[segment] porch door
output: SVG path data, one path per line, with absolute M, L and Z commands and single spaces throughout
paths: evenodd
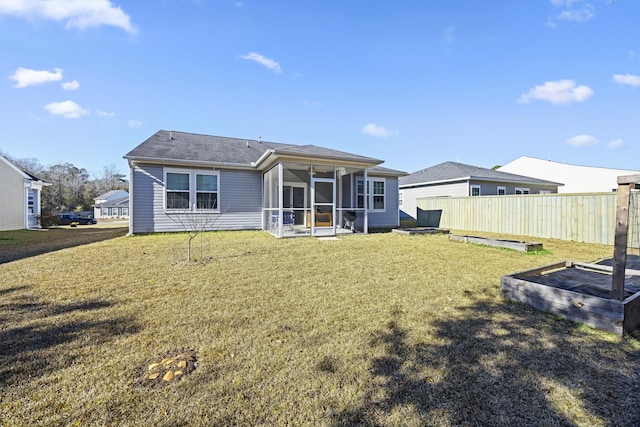
M 325 178 L 312 178 L 311 183 L 312 208 L 310 213 L 311 233 L 314 236 L 331 236 L 335 235 L 335 200 L 336 196 L 335 187 L 335 179 Z

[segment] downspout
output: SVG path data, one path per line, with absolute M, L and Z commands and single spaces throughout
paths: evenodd
M 283 177 L 283 166 L 282 162 L 279 162 L 278 167 L 278 237 L 281 238 L 283 237 Z
M 134 191 L 133 187 L 134 165 L 130 159 L 128 162 L 130 170 L 129 191 L 129 231 L 126 236 L 131 237 L 133 234 L 133 205 L 134 205 L 133 201 Z

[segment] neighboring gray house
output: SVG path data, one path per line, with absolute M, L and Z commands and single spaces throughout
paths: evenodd
M 557 193 L 560 183 L 534 178 L 453 162 L 445 162 L 401 177 L 399 181 L 400 195 L 400 208 L 403 213 L 415 219 L 417 218 L 417 210 L 416 199 L 424 197 L 481 196 L 485 195 L 532 194 Z
M 183 231 L 186 223 L 212 221 L 206 228 L 213 230 L 231 230 L 254 229 L 268 231 L 278 237 L 300 235 L 331 236 L 344 231 L 353 224 L 357 230 L 366 232 L 371 228 L 399 226 L 398 177 L 407 173 L 381 167 L 381 160 L 312 145 L 296 145 L 160 130 L 124 156 L 130 167 L 130 233 Z M 355 212 L 356 221 L 347 221 L 348 217 Z
M 129 218 L 129 193 L 124 190 L 112 190 L 99 196 L 94 199 L 94 218 L 99 219 Z
M 41 191 L 44 186 L 48 186 L 49 184 L 24 171 L 4 157 L 0 155 L 0 231 L 25 229 L 32 228 L 40 228 L 39 217 L 41 213 Z

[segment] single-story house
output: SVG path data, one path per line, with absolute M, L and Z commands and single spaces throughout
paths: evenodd
M 130 233 L 182 231 L 201 226 L 208 230 L 265 230 L 278 237 L 302 235 L 331 236 L 341 232 L 356 230 L 366 232 L 371 228 L 395 227 L 399 226 L 398 178 L 407 173 L 380 166 L 384 161 L 314 145 L 298 145 L 160 130 L 125 155 L 130 167 Z
M 41 213 L 41 192 L 43 187 L 51 185 L 22 170 L 6 158 L 0 155 L 0 231 L 24 229 L 36 228 L 40 228 L 40 224 L 39 217 Z
M 500 171 L 561 182 L 565 185 L 558 189 L 558 193 L 574 193 L 607 192 L 617 191 L 617 176 L 640 174 L 640 170 L 631 170 L 608 168 L 575 165 L 523 156 L 522 156 L 496 169 Z
M 400 209 L 412 218 L 417 219 L 417 199 L 424 197 L 450 197 L 519 194 L 533 194 L 556 193 L 561 183 L 479 167 L 453 162 L 446 162 L 414 172 L 399 179 L 400 199 Z
M 94 218 L 99 219 L 129 218 L 129 193 L 125 190 L 112 190 L 99 196 L 94 199 Z

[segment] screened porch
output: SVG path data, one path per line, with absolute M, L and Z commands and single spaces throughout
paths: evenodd
M 379 192 L 384 202 L 384 188 L 376 188 L 367 184 L 367 169 L 334 165 L 279 162 L 263 174 L 263 229 L 277 237 L 316 236 L 333 236 L 340 234 L 368 231 L 368 207 L 376 203 L 375 193 Z

